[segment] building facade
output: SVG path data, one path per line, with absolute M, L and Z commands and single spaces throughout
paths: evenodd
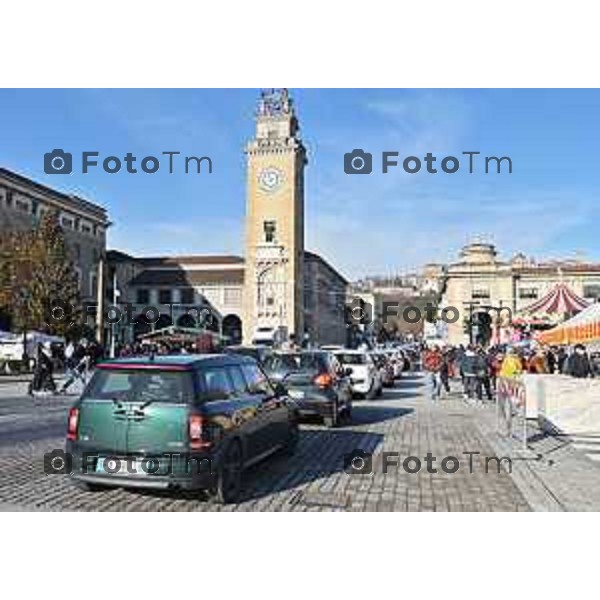
M 191 328 L 206 327 L 227 336 L 232 343 L 240 343 L 242 334 L 242 302 L 244 279 L 244 259 L 237 256 L 213 256 L 207 255 L 136 258 L 121 252 L 112 250 L 107 253 L 108 260 L 106 301 L 109 307 L 113 303 L 121 312 L 121 318 L 114 332 L 119 343 L 130 343 L 140 334 L 172 325 Z M 130 304 L 131 323 L 123 307 Z
M 494 244 L 475 242 L 463 247 L 458 261 L 450 264 L 442 271 L 443 282 L 440 287 L 443 291 L 441 307 L 457 307 L 461 317 L 454 323 L 449 323 L 447 328 L 449 344 L 457 344 L 469 341 L 469 334 L 465 330 L 465 317 L 478 312 L 489 315 L 490 319 L 489 326 L 493 327 L 505 324 L 506 319 L 515 317 L 521 311 L 545 295 L 558 283 L 563 283 L 576 294 L 591 303 L 600 299 L 600 264 L 566 260 L 539 262 L 520 253 L 509 260 L 500 260 Z
M 69 195 L 55 190 L 9 170 L 0 167 L 0 232 L 19 231 L 34 228 L 48 211 L 55 211 L 58 215 L 75 268 L 79 277 L 81 300 L 92 300 L 96 297 L 99 263 L 106 250 L 106 231 L 110 224 L 105 209 L 76 195 Z

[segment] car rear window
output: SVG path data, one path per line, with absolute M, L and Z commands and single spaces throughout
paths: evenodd
M 187 371 L 182 371 L 127 369 L 118 368 L 114 370 L 103 368 L 96 371 L 83 394 L 83 398 L 104 399 L 137 402 L 186 403 L 193 399 L 193 385 L 191 373 Z
M 365 354 L 340 353 L 336 353 L 336 357 L 342 364 L 351 365 L 362 365 L 367 363 Z
M 287 354 L 271 355 L 265 359 L 265 368 L 272 371 L 322 371 L 327 369 L 327 365 L 324 354 L 299 353 L 297 354 Z

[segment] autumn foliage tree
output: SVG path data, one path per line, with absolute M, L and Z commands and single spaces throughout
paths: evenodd
M 71 325 L 72 318 L 61 318 L 58 312 L 53 318 L 49 312 L 56 306 L 77 308 L 79 301 L 78 278 L 70 257 L 63 230 L 60 226 L 57 214 L 48 212 L 42 218 L 37 227 L 29 231 L 6 234 L 0 239 L 0 310 L 9 314 L 13 329 L 24 331 L 33 329 L 64 336 Z

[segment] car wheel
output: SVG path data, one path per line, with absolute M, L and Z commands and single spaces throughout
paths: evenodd
M 348 402 L 345 409 L 343 413 L 343 419 L 344 425 L 350 425 L 352 422 L 352 406 L 350 402 Z
M 237 500 L 241 491 L 241 484 L 243 461 L 241 445 L 238 441 L 233 441 L 228 446 L 217 470 L 215 486 L 209 490 L 209 495 L 213 501 L 222 504 L 228 504 Z
M 335 428 L 338 424 L 339 420 L 338 407 L 337 402 L 334 402 L 332 409 L 332 416 L 328 416 L 323 418 L 324 425 L 328 428 Z
M 296 451 L 299 440 L 299 427 L 298 422 L 295 418 L 294 421 L 290 424 L 290 428 L 288 433 L 288 437 L 282 450 L 284 454 L 288 456 L 292 456 Z
M 376 394 L 375 386 L 375 382 L 373 380 L 369 391 L 365 396 L 367 400 L 371 400 L 375 398 Z

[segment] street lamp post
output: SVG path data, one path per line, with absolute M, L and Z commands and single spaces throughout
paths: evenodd
M 22 309 L 23 327 L 23 346 L 22 363 L 27 369 L 29 365 L 29 357 L 27 348 L 28 312 L 30 298 L 31 296 L 29 290 L 25 288 L 22 288 L 19 293 L 19 297 L 20 303 Z

